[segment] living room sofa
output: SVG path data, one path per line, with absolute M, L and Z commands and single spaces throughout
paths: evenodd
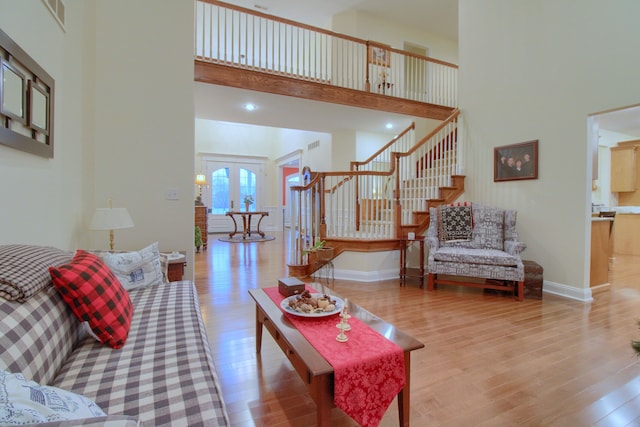
M 200 310 L 195 285 L 190 281 L 168 282 L 153 277 L 153 283 L 126 289 L 133 312 L 124 339 L 110 340 L 94 334 L 104 332 L 80 321 L 70 307 L 79 300 L 68 303 L 66 291 L 59 289 L 54 272 L 58 274 L 79 257 L 80 251 L 74 255 L 56 249 L 23 245 L 0 245 L 0 380 L 0 426 L 15 416 L 22 422 L 29 417 L 46 425 L 77 425 L 210 426 L 229 425 Z M 54 406 L 52 413 L 47 406 L 43 415 L 12 400 L 11 387 L 15 390 L 29 390 L 27 405 Z M 73 412 L 85 404 L 88 413 Z M 79 413 L 81 418 L 65 422 L 67 416 L 77 418 Z M 11 251 L 27 255 L 11 256 Z M 105 270 L 108 282 L 113 277 Z M 92 281 L 97 273 L 86 276 Z

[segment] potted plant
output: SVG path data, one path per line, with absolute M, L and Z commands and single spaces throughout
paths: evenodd
M 325 262 L 329 261 L 333 258 L 334 250 L 332 247 L 326 247 L 324 246 L 326 242 L 325 240 L 318 241 L 312 246 L 308 250 L 303 251 L 303 255 L 306 255 L 310 253 L 314 253 L 318 261 Z
M 321 241 L 316 241 L 312 246 L 305 250 L 302 251 L 303 255 L 306 255 L 310 253 L 315 252 L 323 247 L 326 242 L 325 240 L 319 240 Z
M 638 340 L 632 340 L 631 342 L 631 346 L 635 352 L 638 357 L 640 357 L 640 341 Z M 638 321 L 638 326 L 640 326 L 640 321 Z
M 203 244 L 201 230 L 199 226 L 195 226 L 195 241 L 194 241 L 196 249 L 196 252 L 200 252 L 200 249 Z

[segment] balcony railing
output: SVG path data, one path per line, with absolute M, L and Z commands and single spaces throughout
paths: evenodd
M 195 18 L 195 56 L 197 60 L 346 88 L 376 93 L 383 95 L 455 108 L 457 104 L 457 65 L 396 49 L 377 42 L 369 41 L 298 23 L 214 0 L 197 0 Z

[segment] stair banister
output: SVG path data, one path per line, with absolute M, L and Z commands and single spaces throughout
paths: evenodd
M 358 170 L 359 166 L 366 165 L 370 163 L 396 143 L 404 137 L 411 131 L 415 131 L 415 122 L 413 122 L 399 134 L 392 139 L 368 158 L 363 161 L 351 161 L 350 164 L 351 170 Z

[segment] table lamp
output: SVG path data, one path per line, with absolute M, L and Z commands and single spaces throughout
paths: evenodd
M 203 206 L 204 205 L 202 201 L 202 187 L 207 185 L 206 178 L 207 177 L 203 174 L 197 174 L 196 177 L 195 184 L 199 186 L 199 194 L 196 198 L 195 203 L 195 205 L 199 206 Z
M 97 208 L 92 218 L 89 228 L 93 230 L 109 230 L 110 240 L 110 250 L 114 251 L 114 230 L 119 229 L 132 228 L 134 225 L 133 221 L 126 208 L 113 208 L 111 199 L 109 199 L 109 208 Z

